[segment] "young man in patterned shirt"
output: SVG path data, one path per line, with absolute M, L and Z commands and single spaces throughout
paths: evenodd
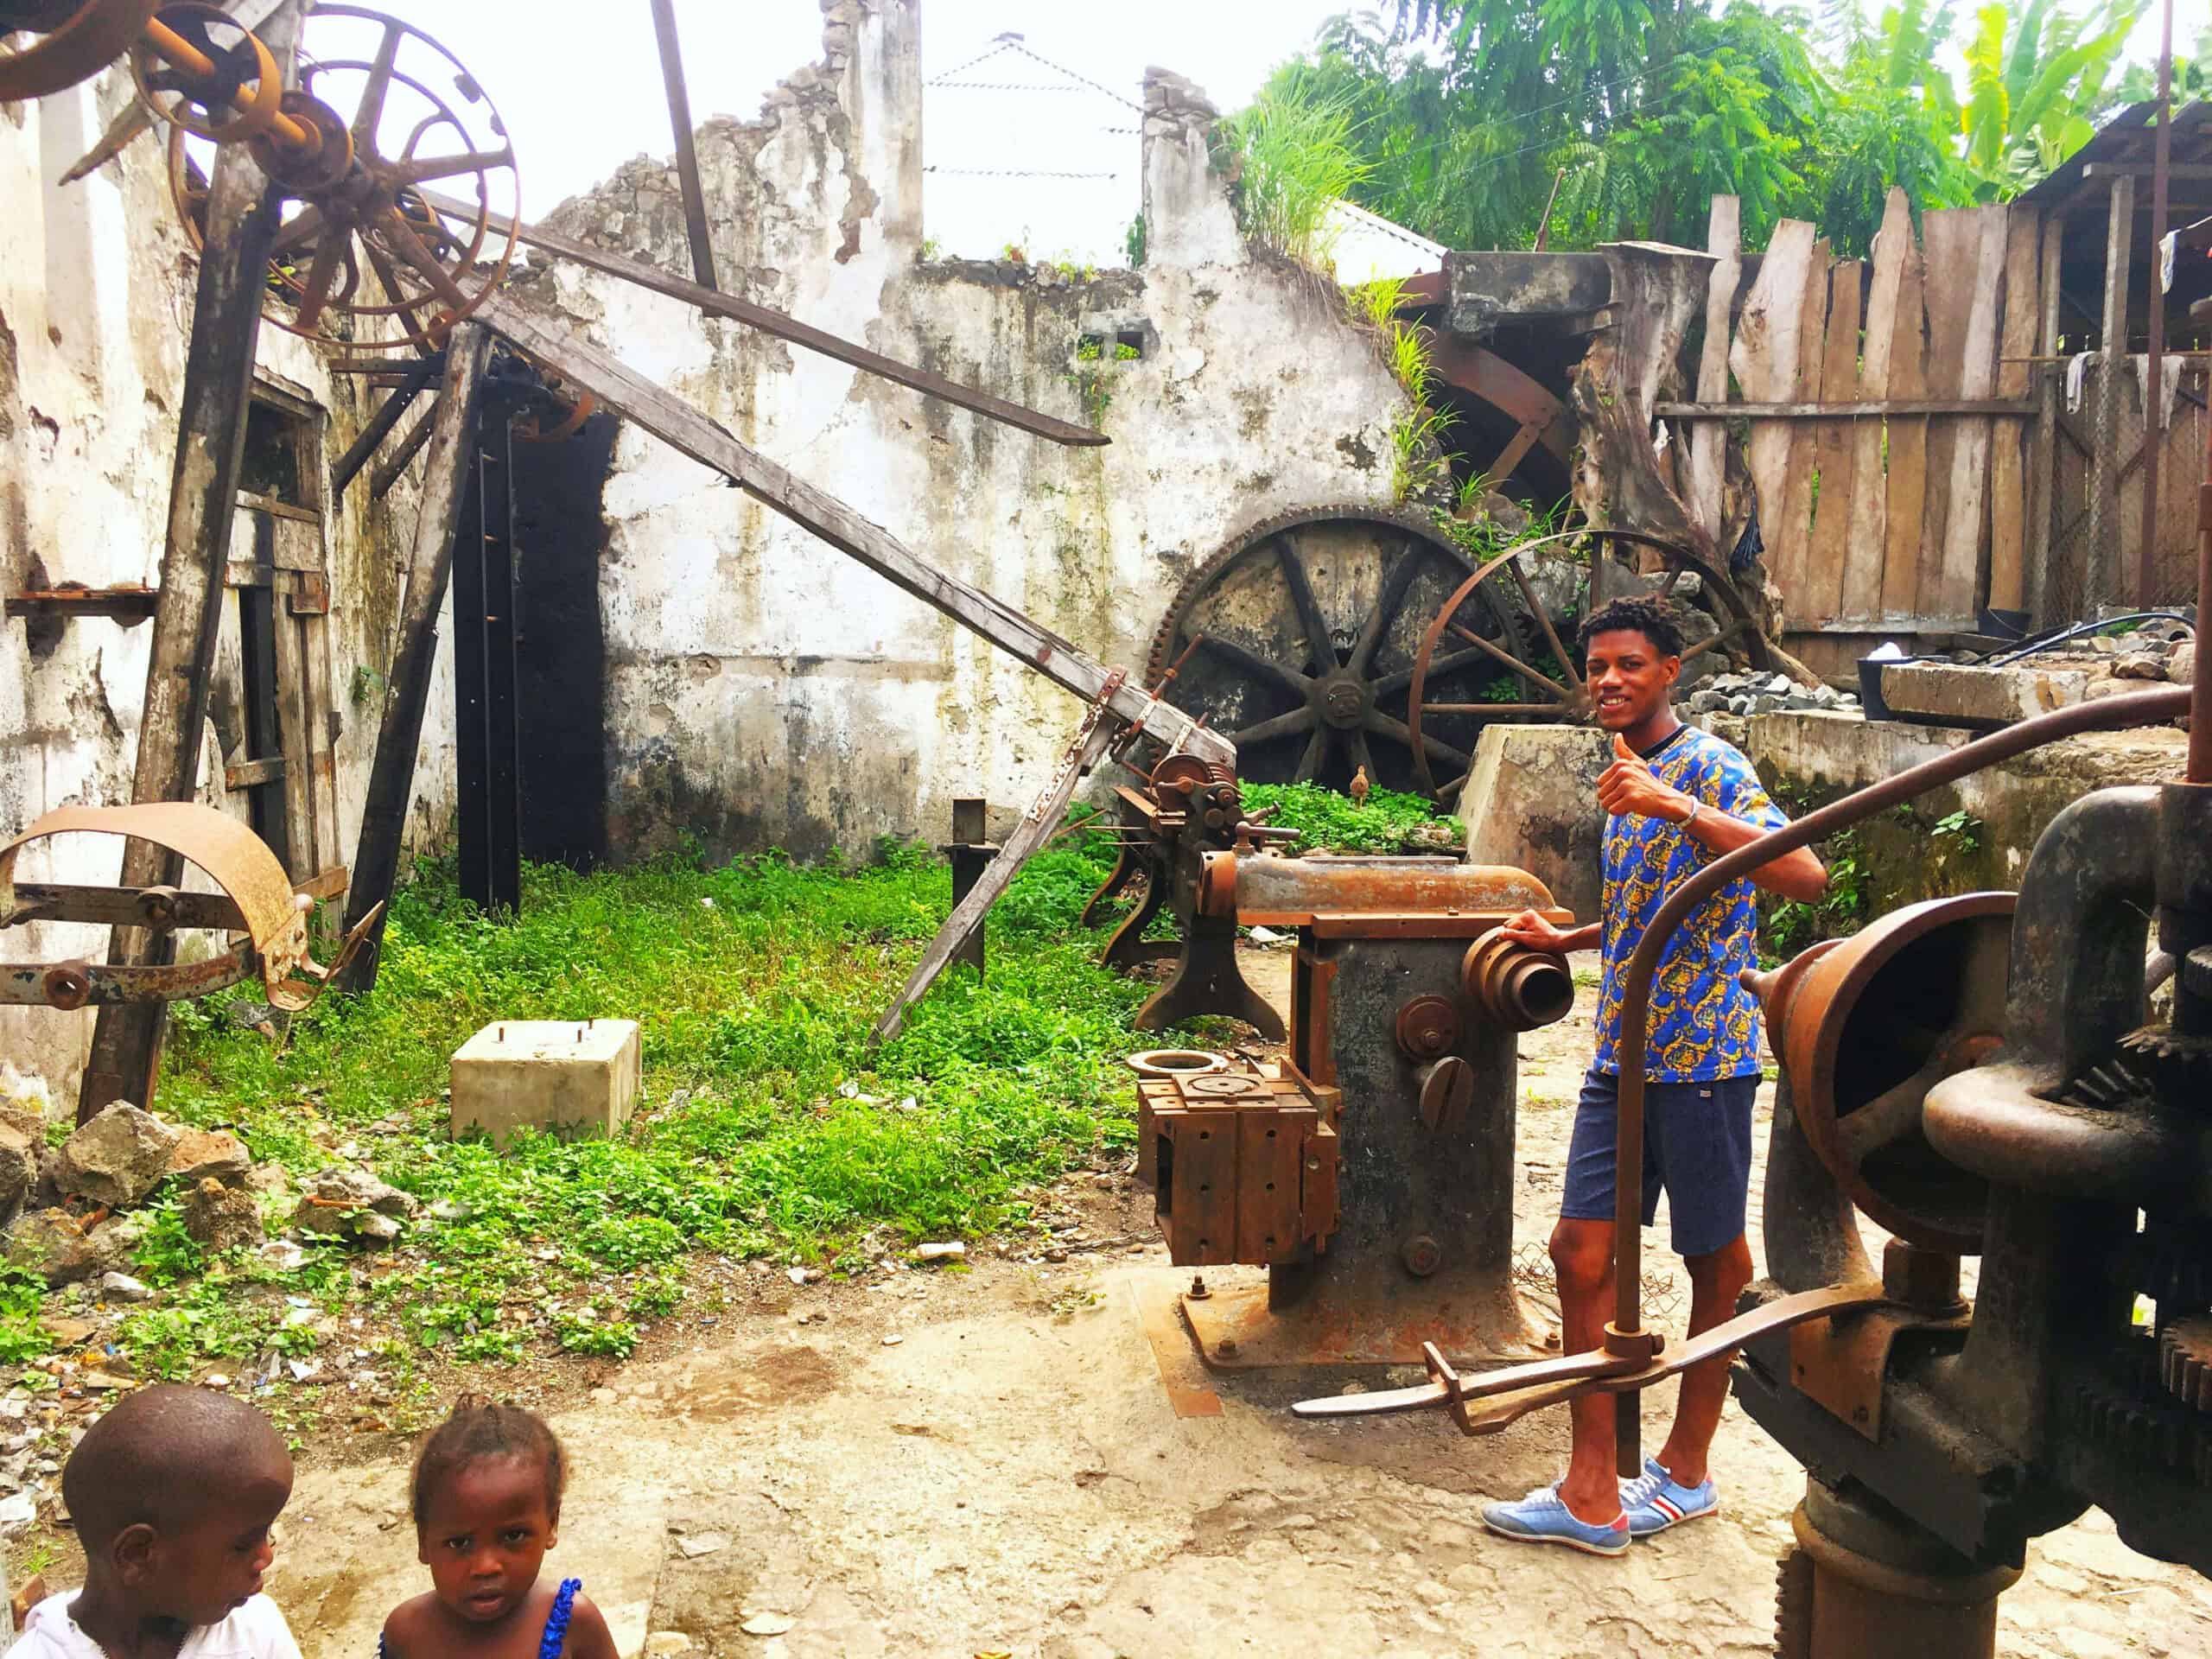
M 1637 598 L 1607 604 L 1586 621 L 1580 639 L 1598 724 L 1612 734 L 1615 758 L 1597 786 L 1606 815 L 1600 921 L 1567 931 L 1527 911 L 1506 924 L 1507 935 L 1536 950 L 1603 950 L 1596 1046 L 1573 1133 L 1560 1218 L 1551 1237 L 1568 1353 L 1599 1349 L 1613 1296 L 1616 1116 L 1622 995 L 1630 960 L 1664 899 L 1703 866 L 1786 822 L 1738 749 L 1676 719 L 1669 696 L 1681 669 L 1681 636 L 1661 602 Z M 1810 849 L 1796 849 L 1720 890 L 1691 914 L 1668 944 L 1652 988 L 1647 1042 L 1643 1219 L 1650 1225 L 1662 1185 L 1669 1197 L 1675 1249 L 1683 1256 L 1693 1288 L 1691 1334 L 1729 1319 L 1752 1270 L 1745 1232 L 1753 1102 L 1760 1075 L 1760 1027 L 1756 1001 L 1737 976 L 1756 963 L 1753 884 L 1806 903 L 1821 895 L 1827 874 Z M 1637 1479 L 1617 1479 L 1612 1397 L 1596 1394 L 1573 1402 L 1573 1449 L 1567 1475 L 1522 1500 L 1490 1506 L 1485 1524 L 1505 1536 L 1616 1555 L 1640 1538 L 1719 1507 L 1707 1459 L 1727 1392 L 1731 1357 L 1722 1356 L 1685 1373 L 1672 1433 Z

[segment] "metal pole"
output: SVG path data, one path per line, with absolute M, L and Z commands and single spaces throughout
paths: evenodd
M 2158 72 L 2157 128 L 2154 141 L 2150 268 L 2148 273 L 2148 336 L 2145 390 L 2143 508 L 2135 594 L 2138 607 L 2147 607 L 2154 602 L 2160 463 L 2164 297 L 2160 289 L 2159 242 L 2165 233 L 2168 214 L 2171 130 L 2172 0 L 2165 0 L 2162 9 L 2162 35 Z
M 136 802 L 187 801 L 195 796 L 242 458 L 269 262 L 278 231 L 278 200 L 243 143 L 219 149 L 207 204 L 207 232 L 200 261 L 192 330 L 186 359 L 169 507 L 131 798 Z M 166 1018 L 165 1004 L 105 1005 L 99 1012 L 79 1098 L 80 1122 L 120 1099 L 150 1107 Z M 129 887 L 176 884 L 181 880 L 183 861 L 157 847 L 127 842 L 118 882 Z M 174 956 L 175 934 L 118 927 L 111 941 L 111 963 L 157 965 Z M 300 25 L 296 4 L 276 13 L 261 35 L 289 79 Z

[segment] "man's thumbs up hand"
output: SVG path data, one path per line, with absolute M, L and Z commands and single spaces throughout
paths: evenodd
M 1613 761 L 1600 776 L 1597 791 L 1599 804 L 1608 814 L 1649 817 L 1675 823 L 1687 821 L 1694 807 L 1688 797 L 1658 779 L 1646 762 L 1628 745 L 1621 734 L 1612 734 Z

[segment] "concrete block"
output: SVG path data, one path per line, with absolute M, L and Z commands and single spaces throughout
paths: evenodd
M 1604 814 L 1596 806 L 1596 783 L 1611 760 L 1609 739 L 1594 727 L 1567 725 L 1491 725 L 1484 731 L 1455 811 L 1468 827 L 1468 856 L 1472 862 L 1515 866 L 1533 874 L 1548 887 L 1557 902 L 1584 922 L 1599 915 Z
M 1882 697 L 1893 715 L 1971 728 L 2005 725 L 2082 702 L 2088 697 L 2088 676 L 2080 671 L 2022 665 L 2001 668 L 1922 663 L 1887 664 L 1882 672 Z
M 627 1122 L 641 1084 L 639 1027 L 632 1020 L 598 1020 L 588 1021 L 503 1021 L 485 1027 L 453 1056 L 451 1065 L 451 1127 L 456 1136 L 473 1127 L 483 1128 L 503 1147 L 512 1129 L 524 1125 L 541 1129 L 580 1128 L 611 1134 Z

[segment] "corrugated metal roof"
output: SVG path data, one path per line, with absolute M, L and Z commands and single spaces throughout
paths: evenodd
M 2084 194 L 2084 169 L 2094 163 L 2148 167 L 2154 157 L 2156 102 L 2147 101 L 2133 105 L 2115 115 L 2079 150 L 2019 198 L 2049 209 L 2069 212 L 2078 208 L 2104 212 L 2101 195 Z M 2212 103 L 2198 99 L 2175 111 L 2171 159 L 2176 165 L 2200 165 L 2212 162 Z M 2142 188 L 2147 193 L 2147 174 Z

